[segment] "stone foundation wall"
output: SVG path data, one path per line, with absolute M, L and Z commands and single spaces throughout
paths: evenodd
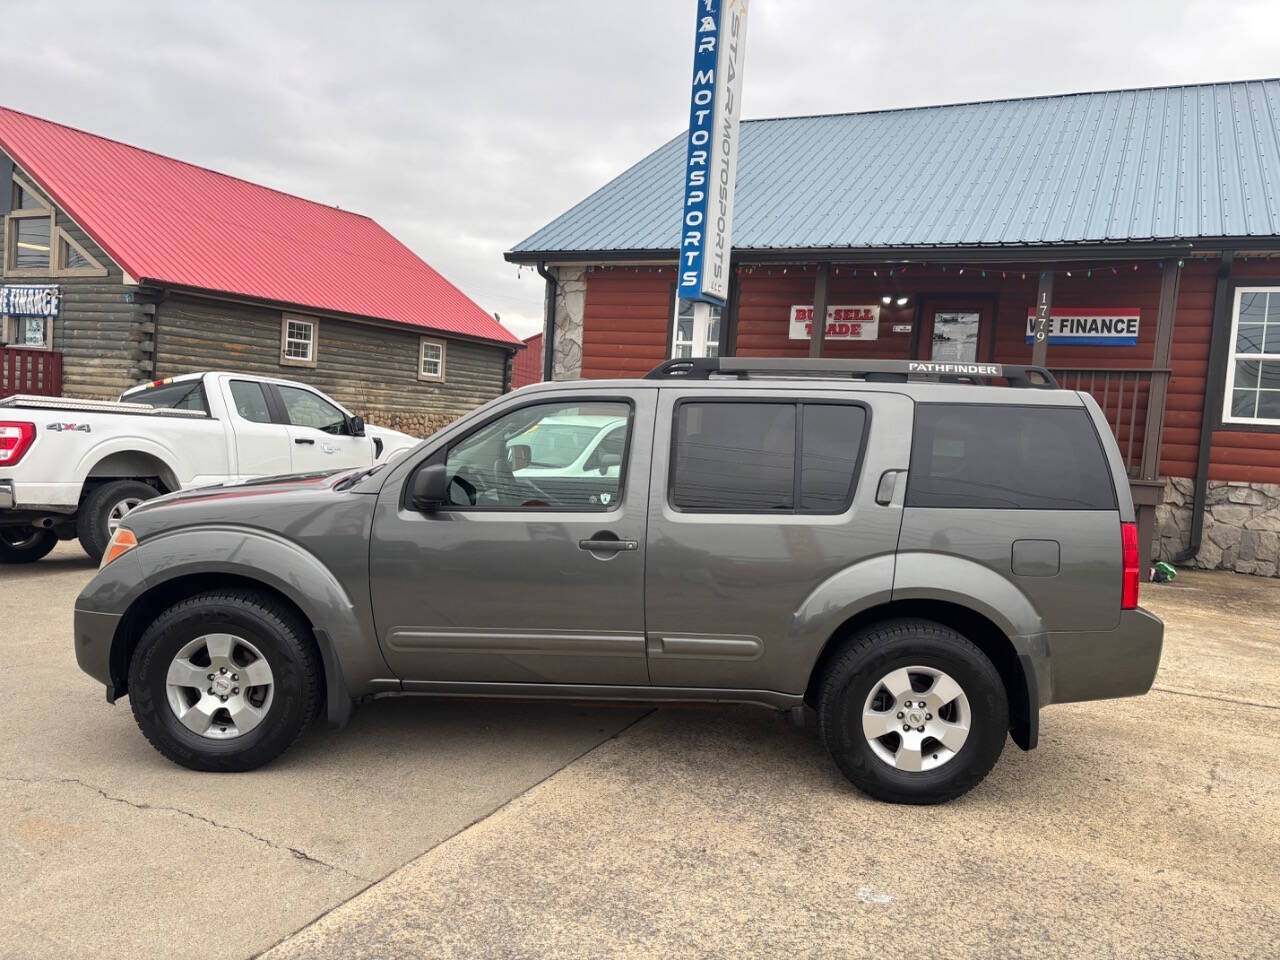
M 1201 548 L 1191 565 L 1204 569 L 1224 569 L 1274 578 L 1280 570 L 1280 484 L 1210 481 L 1208 486 Z M 1190 478 L 1166 478 L 1164 502 L 1156 507 L 1156 541 L 1153 557 L 1170 562 L 1189 543 L 1194 483 Z
M 557 273 L 556 300 L 555 304 L 552 373 L 552 380 L 580 379 L 582 365 L 585 297 L 587 284 L 585 268 L 559 267 Z
M 355 412 L 364 419 L 366 423 L 399 431 L 421 439 L 428 437 L 453 421 L 456 417 L 444 414 L 434 414 L 418 411 L 382 410 L 356 410 Z

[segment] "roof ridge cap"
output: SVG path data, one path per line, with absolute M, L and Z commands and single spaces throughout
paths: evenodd
M 1057 93 L 981 99 L 846 111 L 763 117 L 743 118 L 742 123 L 760 123 L 784 121 L 837 118 L 940 109 L 969 106 L 977 106 L 1063 99 L 1112 94 L 1180 90 L 1261 83 L 1272 83 L 1280 81 L 1280 76 L 1275 76 L 1195 83 L 1180 83 L 1072 91 Z

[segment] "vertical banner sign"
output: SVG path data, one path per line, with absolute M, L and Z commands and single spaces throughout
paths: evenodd
M 723 306 L 727 295 L 730 270 L 731 233 L 741 110 L 741 91 L 747 8 L 747 0 L 697 0 L 694 61 L 687 157 L 681 227 L 679 297 Z

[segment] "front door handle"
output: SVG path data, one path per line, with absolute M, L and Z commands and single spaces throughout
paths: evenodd
M 314 445 L 316 440 L 308 438 L 295 438 L 293 443 L 300 445 Z
M 593 553 L 610 553 L 634 551 L 638 550 L 638 541 L 619 539 L 615 535 L 605 532 L 595 534 L 592 538 L 579 540 L 579 549 Z

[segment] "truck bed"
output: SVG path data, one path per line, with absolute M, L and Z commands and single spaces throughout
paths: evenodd
M 19 394 L 0 399 L 0 409 L 39 409 L 167 417 L 207 419 L 209 415 L 203 411 L 153 407 L 146 404 L 66 398 L 55 398 Z

